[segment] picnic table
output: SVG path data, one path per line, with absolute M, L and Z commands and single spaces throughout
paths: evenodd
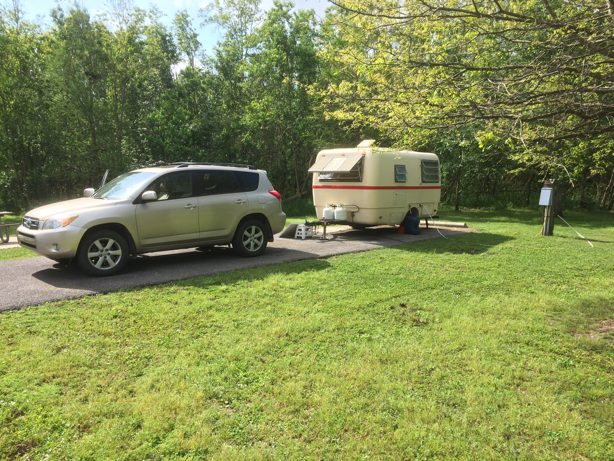
M 15 227 L 19 226 L 19 223 L 2 224 L 2 217 L 8 215 L 12 215 L 12 212 L 3 211 L 1 212 L 0 213 L 0 241 L 3 243 L 8 243 L 9 241 L 9 235 L 10 227 Z

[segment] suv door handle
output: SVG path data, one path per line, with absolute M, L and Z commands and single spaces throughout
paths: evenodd
M 198 206 L 196 205 L 188 204 L 183 207 L 185 208 L 191 210 L 196 207 Z
M 247 200 L 238 199 L 236 202 L 236 204 L 240 204 L 241 205 L 247 202 L 245 201 Z

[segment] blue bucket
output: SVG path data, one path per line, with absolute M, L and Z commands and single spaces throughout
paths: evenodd
M 420 219 L 410 214 L 408 214 L 404 222 L 405 230 L 405 234 L 418 235 L 420 235 L 420 229 L 419 227 L 420 223 Z

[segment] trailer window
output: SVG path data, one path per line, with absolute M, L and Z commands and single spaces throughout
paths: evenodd
M 395 182 L 407 182 L 407 173 L 406 166 L 404 165 L 396 165 L 394 166 L 395 170 Z
M 440 182 L 440 173 L 439 162 L 435 160 L 421 160 L 422 183 L 436 183 Z
M 361 159 L 352 167 L 350 171 L 334 172 L 323 172 L 319 173 L 319 181 L 326 182 L 362 182 L 363 158 L 359 158 Z

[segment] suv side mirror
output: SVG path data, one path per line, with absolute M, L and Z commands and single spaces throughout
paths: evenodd
M 84 191 L 84 197 L 86 197 L 86 198 L 91 196 L 95 193 L 95 189 L 91 188 L 86 188 Z
M 144 191 L 141 197 L 144 202 L 152 201 L 156 201 L 158 199 L 157 195 L 155 191 Z

